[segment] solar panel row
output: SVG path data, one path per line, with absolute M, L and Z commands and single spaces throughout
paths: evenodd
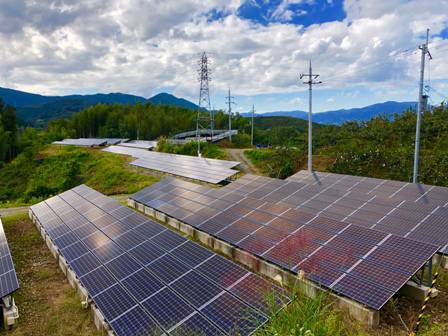
M 428 244 L 321 216 L 302 209 L 296 209 L 284 203 L 270 202 L 272 193 L 285 185 L 281 180 L 267 180 L 271 185 L 252 183 L 257 178 L 245 175 L 240 183 L 232 183 L 220 189 L 211 189 L 191 183 L 170 178 L 136 193 L 131 198 L 140 203 L 155 209 L 273 263 L 294 272 L 304 271 L 310 279 L 341 294 L 350 297 L 375 309 L 380 309 L 425 263 L 438 250 L 438 246 Z
M 116 145 L 122 142 L 127 141 L 127 139 L 115 138 L 81 138 L 77 139 L 65 139 L 61 141 L 54 141 L 53 144 L 64 145 L 86 146 L 88 147 L 97 146 Z
M 12 293 L 19 288 L 19 285 L 16 273 L 11 255 L 4 231 L 3 226 L 1 219 L 0 220 L 0 298 L 4 297 Z
M 158 171 L 215 184 L 219 183 L 230 178 L 239 171 L 229 169 L 239 164 L 239 162 L 220 160 L 210 159 L 181 155 L 145 151 L 133 148 L 121 148 L 118 146 L 112 146 L 103 150 L 105 151 L 119 154 L 130 155 L 138 159 L 129 164 Z
M 157 145 L 157 141 L 136 140 L 135 140 L 127 142 L 124 142 L 119 144 L 119 146 L 134 148 L 142 149 L 146 150 L 150 150 L 154 149 Z
M 212 335 L 232 333 L 237 329 L 243 335 L 249 335 L 268 319 L 269 308 L 264 296 L 272 292 L 275 296 L 279 305 L 289 302 L 283 290 L 228 260 L 219 256 L 133 211 L 94 190 L 82 185 L 31 207 L 33 213 L 89 294 L 94 303 L 100 310 L 110 326 L 117 335 L 140 335 L 147 332 L 172 334 L 185 333 Z M 255 287 L 264 290 L 254 291 Z

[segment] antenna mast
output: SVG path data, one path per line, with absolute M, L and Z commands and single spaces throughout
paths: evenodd
M 201 156 L 200 145 L 201 136 L 202 130 L 205 130 L 205 134 L 206 133 L 210 132 L 212 140 L 214 133 L 214 112 L 212 108 L 211 109 L 209 90 L 209 83 L 211 79 L 210 62 L 207 56 L 206 52 L 203 52 L 200 59 L 198 63 L 198 80 L 200 84 L 199 99 L 197 115 L 196 135 L 196 139 L 198 144 L 198 156 Z
M 308 125 L 308 170 L 311 174 L 312 170 L 312 86 L 317 84 L 321 84 L 323 82 L 315 80 L 320 76 L 317 74 L 313 74 L 312 71 L 311 59 L 309 62 L 309 73 L 307 74 L 304 73 L 300 74 L 300 79 L 307 77 L 308 79 L 309 80 L 302 83 L 305 84 L 309 85 L 309 102 Z
M 425 103 L 425 98 L 423 94 L 424 71 L 425 67 L 425 61 L 427 53 L 431 61 L 432 57 L 428 50 L 429 34 L 429 29 L 427 29 L 426 36 L 426 43 L 425 43 L 418 47 L 422 51 L 421 54 L 420 80 L 419 83 L 419 94 L 417 116 L 416 128 L 415 149 L 414 157 L 413 178 L 413 183 L 419 183 L 419 161 L 420 141 L 420 137 L 421 121 L 423 110 Z

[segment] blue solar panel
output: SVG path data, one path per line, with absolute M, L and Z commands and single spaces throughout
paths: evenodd
M 115 335 L 120 336 L 132 336 L 155 335 L 161 335 L 164 333 L 160 328 L 153 320 L 141 307 L 137 306 L 114 320 L 110 323 Z
M 109 270 L 117 279 L 121 280 L 135 272 L 142 267 L 132 258 L 126 254 L 124 254 L 105 264 L 105 265 Z
M 131 298 L 125 289 L 121 285 L 117 284 L 99 294 L 95 298 L 95 303 L 108 321 L 111 321 L 131 308 L 136 306 L 137 302 Z
M 124 250 L 120 248 L 117 244 L 112 241 L 109 242 L 94 250 L 92 252 L 101 262 L 105 263 L 115 258 L 124 253 Z
M 196 311 L 186 303 L 176 294 L 171 289 L 166 288 L 143 302 L 143 305 L 154 318 L 164 329 L 169 331 L 172 328 L 178 323 Z
M 77 242 L 61 250 L 61 252 L 65 259 L 69 262 L 70 262 L 75 259 L 80 257 L 85 254 L 89 252 L 88 248 L 80 241 Z
M 101 265 L 100 261 L 91 253 L 87 253 L 77 259 L 74 260 L 69 263 L 71 267 L 79 277 L 84 275 L 84 274 L 88 273 Z
M 144 269 L 142 269 L 123 280 L 122 282 L 123 286 L 135 297 L 137 301 L 141 302 L 158 291 L 164 287 L 164 284 L 155 276 Z
M 225 293 L 210 303 L 200 310 L 207 318 L 215 322 L 215 324 L 229 334 L 237 334 L 242 336 L 252 334 L 259 326 L 261 321 L 266 322 L 267 318 L 262 314 L 251 308 L 228 293 Z
M 208 335 L 215 336 L 225 335 L 224 333 L 208 320 L 203 316 L 199 314 L 195 314 L 189 318 L 183 323 L 175 329 L 173 330 L 172 335 Z
M 130 254 L 137 259 L 144 265 L 147 265 L 152 262 L 166 253 L 166 251 L 162 249 L 158 246 L 150 241 L 147 241 L 129 251 Z
M 172 283 L 171 287 L 179 293 L 191 304 L 195 307 L 199 308 L 206 303 L 211 300 L 216 296 L 224 290 L 218 286 L 208 279 L 195 271 L 191 271 L 179 279 Z
M 181 245 L 173 250 L 170 254 L 179 259 L 186 264 L 191 267 L 195 267 L 209 258 L 215 254 L 193 242 L 188 241 L 187 243 Z
M 0 265 L 0 298 L 10 294 L 19 288 L 19 284 L 13 262 L 10 253 L 9 248 L 4 231 L 2 223 L 0 218 L 0 248 L 1 252 Z
M 86 288 L 88 292 L 92 297 L 96 295 L 102 291 L 108 288 L 117 283 L 117 281 L 109 271 L 103 266 L 102 266 L 81 277 L 80 278 L 81 284 Z
M 147 266 L 149 270 L 150 270 L 160 278 L 163 282 L 169 283 L 173 281 L 182 275 L 186 273 L 189 269 L 189 267 L 185 265 L 171 256 L 170 255 L 166 255 L 155 261 Z

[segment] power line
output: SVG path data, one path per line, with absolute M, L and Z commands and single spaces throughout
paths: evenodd
M 235 105 L 234 98 L 235 97 L 231 96 L 230 89 L 229 87 L 228 91 L 228 95 L 226 98 L 226 104 L 228 104 L 228 112 L 229 130 L 229 141 L 231 144 L 232 140 L 231 130 L 232 126 L 232 104 Z
M 300 74 L 300 79 L 307 77 L 308 81 L 303 82 L 303 84 L 307 84 L 309 87 L 309 103 L 308 126 L 308 170 L 311 174 L 312 170 L 312 86 L 317 84 L 321 84 L 323 82 L 315 80 L 320 76 L 317 74 L 313 74 L 312 71 L 311 59 L 309 62 L 309 73 L 307 74 L 303 74 L 305 73 Z

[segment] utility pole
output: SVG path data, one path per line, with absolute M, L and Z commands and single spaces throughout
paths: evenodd
M 228 95 L 226 98 L 226 102 L 228 105 L 229 130 L 229 140 L 230 144 L 232 141 L 232 137 L 231 133 L 232 127 L 231 121 L 232 123 L 232 112 L 231 105 L 236 103 L 233 101 L 234 97 L 232 95 L 231 97 L 230 89 L 230 87 L 228 91 Z
M 206 133 L 209 131 L 211 132 L 211 136 L 213 139 L 214 125 L 214 113 L 211 107 L 210 100 L 209 89 L 209 85 L 211 72 L 209 66 L 210 62 L 207 56 L 206 52 L 203 52 L 199 61 L 198 62 L 198 80 L 200 84 L 199 98 L 197 114 L 196 139 L 198 146 L 197 152 L 199 157 L 201 156 L 200 146 L 201 134 L 204 129 Z
M 429 35 L 429 29 L 427 29 L 426 36 L 426 43 L 418 47 L 421 51 L 421 62 L 420 73 L 419 90 L 419 94 L 417 114 L 416 130 L 415 147 L 414 159 L 413 176 L 413 183 L 419 183 L 419 161 L 420 139 L 421 120 L 425 101 L 424 103 L 423 88 L 424 76 L 425 62 L 426 56 L 428 53 L 429 59 L 433 59 L 428 49 Z
M 321 84 L 323 82 L 315 80 L 320 76 L 317 74 L 313 74 L 312 71 L 311 59 L 309 62 L 309 72 L 308 74 L 302 73 L 304 74 L 300 74 L 300 79 L 307 77 L 308 79 L 309 80 L 302 83 L 305 84 L 309 85 L 309 102 L 308 125 L 308 170 L 311 174 L 312 170 L 312 86 L 317 84 Z
M 251 125 L 251 144 L 253 147 L 254 143 L 254 117 L 255 111 L 254 104 L 252 108 Z

